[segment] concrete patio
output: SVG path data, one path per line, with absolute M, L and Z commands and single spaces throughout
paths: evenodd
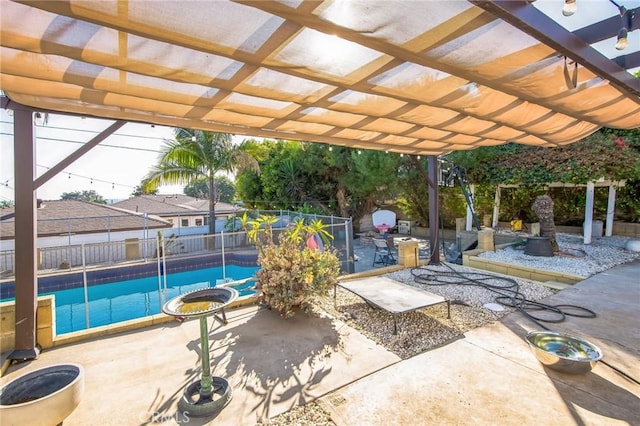
M 301 315 L 285 321 L 274 312 L 251 306 L 228 311 L 229 324 L 225 326 L 210 322 L 212 374 L 228 378 L 235 394 L 229 405 L 215 418 L 190 418 L 189 424 L 253 425 L 260 419 L 273 416 L 315 399 L 327 410 L 338 425 L 491 424 L 640 424 L 640 386 L 600 362 L 592 372 L 577 376 L 562 374 L 542 367 L 531 353 L 522 337 L 536 325 L 518 313 L 465 334 L 465 338 L 404 361 L 341 322 L 330 318 L 313 318 Z M 155 423 L 184 424 L 187 419 L 175 410 L 183 389 L 200 375 L 199 321 L 190 320 L 183 323 L 175 322 L 44 351 L 36 361 L 11 366 L 2 380 L 3 384 L 31 370 L 58 363 L 78 363 L 85 367 L 85 397 L 64 425 L 116 424 L 127 425 Z M 604 360 L 637 379 L 640 375 L 640 286 L 636 277 L 640 274 L 640 261 L 635 261 L 594 276 L 549 298 L 548 303 L 582 305 L 599 314 L 595 319 L 571 318 L 550 328 L 584 337 L 600 346 L 605 355 Z

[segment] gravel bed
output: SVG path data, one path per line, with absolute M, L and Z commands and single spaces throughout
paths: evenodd
M 479 257 L 507 263 L 512 263 L 534 268 L 561 272 L 580 276 L 585 278 L 606 270 L 614 266 L 625 263 L 640 257 L 640 253 L 624 249 L 626 242 L 631 238 L 618 236 L 593 238 L 591 244 L 584 245 L 582 235 L 558 233 L 556 237 L 562 255 L 550 257 L 533 256 L 524 254 L 524 250 L 511 247 L 505 249 L 481 253 Z
M 342 321 L 403 359 L 409 358 L 462 337 L 465 332 L 496 320 L 515 309 L 507 307 L 499 313 L 483 306 L 494 301 L 497 294 L 479 286 L 451 284 L 438 285 L 416 282 L 415 275 L 448 273 L 453 270 L 472 277 L 476 270 L 453 264 L 442 265 L 402 270 L 384 275 L 387 277 L 443 296 L 451 301 L 451 319 L 447 319 L 446 304 L 437 305 L 418 311 L 398 316 L 398 333 L 393 335 L 393 318 L 391 314 L 370 306 L 359 297 L 348 291 L 338 288 L 335 303 L 332 294 L 318 301 L 317 308 Z M 273 426 L 298 425 L 334 425 L 327 413 L 316 402 L 311 402 L 258 424 Z M 519 285 L 520 292 L 529 300 L 541 300 L 554 292 L 538 283 L 519 279 L 513 281 Z M 499 278 L 494 278 L 484 281 L 489 285 L 504 286 L 506 282 Z
M 301 406 L 297 406 L 286 412 L 272 418 L 257 423 L 258 425 L 275 426 L 335 426 L 328 413 L 321 408 L 316 402 L 311 402 Z
M 517 283 L 519 292 L 528 300 L 539 301 L 551 295 L 554 291 L 536 282 L 521 279 L 509 278 L 510 282 L 497 275 L 453 264 L 444 263 L 390 273 L 383 276 L 441 295 L 451 301 L 451 319 L 447 319 L 446 304 L 436 305 L 416 312 L 400 315 L 398 319 L 398 333 L 393 335 L 393 319 L 391 314 L 372 307 L 351 292 L 338 288 L 335 304 L 332 294 L 318 301 L 317 307 L 350 326 L 403 359 L 409 358 L 462 337 L 465 332 L 499 319 L 516 309 L 504 306 L 501 312 L 489 304 L 495 303 L 496 293 L 473 283 L 459 284 L 461 280 L 453 271 L 492 286 L 503 288 Z M 559 247 L 567 254 L 550 258 L 525 255 L 523 251 L 511 248 L 483 253 L 482 257 L 509 263 L 522 264 L 533 268 L 554 270 L 586 277 L 640 257 L 640 254 L 623 249 L 629 238 L 613 237 L 594 238 L 591 245 L 583 245 L 582 236 L 570 234 L 557 234 Z M 329 416 L 318 404 L 312 402 L 294 409 L 259 424 L 268 426 L 309 425 L 334 426 Z

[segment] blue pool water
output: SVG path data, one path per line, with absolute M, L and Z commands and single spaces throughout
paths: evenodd
M 211 268 L 168 274 L 167 283 L 166 299 L 159 300 L 157 276 L 90 286 L 88 287 L 89 315 L 89 324 L 91 328 L 161 313 L 161 304 L 180 294 L 202 288 L 215 286 L 217 279 L 223 278 L 222 267 Z M 86 323 L 84 293 L 84 287 L 58 291 L 44 294 L 55 294 L 55 300 L 56 334 L 63 334 L 88 328 Z M 231 277 L 236 280 L 252 277 L 260 267 L 243 267 L 231 265 L 226 267 L 226 277 Z M 251 290 L 240 290 L 240 295 L 251 294 Z

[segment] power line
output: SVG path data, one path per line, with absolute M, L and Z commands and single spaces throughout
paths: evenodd
M 145 148 L 131 147 L 123 146 L 108 144 L 98 144 L 97 147 L 105 147 L 123 149 L 144 152 L 162 153 L 162 151 Z M 65 139 L 54 138 L 46 137 L 36 137 L 36 140 L 45 140 L 57 142 L 70 143 L 83 145 L 87 142 L 80 141 L 76 141 Z M 5 136 L 13 136 L 13 134 L 11 133 L 0 132 L 0 135 Z
M 70 131 L 77 132 L 96 134 L 100 134 L 100 131 L 84 129 L 79 129 L 67 127 L 57 126 L 52 126 L 48 124 L 46 125 L 36 125 L 36 127 L 44 129 L 49 129 Z M 133 138 L 147 139 L 164 141 L 166 139 L 159 137 L 120 133 L 113 133 L 114 136 L 132 137 Z M 0 124 L 13 124 L 13 122 L 0 120 Z

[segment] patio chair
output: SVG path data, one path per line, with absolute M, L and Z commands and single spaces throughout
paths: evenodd
M 389 244 L 388 240 L 384 239 L 374 238 L 373 240 L 375 248 L 373 263 L 372 267 L 378 264 L 382 264 L 385 266 L 391 265 L 396 263 L 396 259 L 393 252 L 395 250 L 392 245 Z

